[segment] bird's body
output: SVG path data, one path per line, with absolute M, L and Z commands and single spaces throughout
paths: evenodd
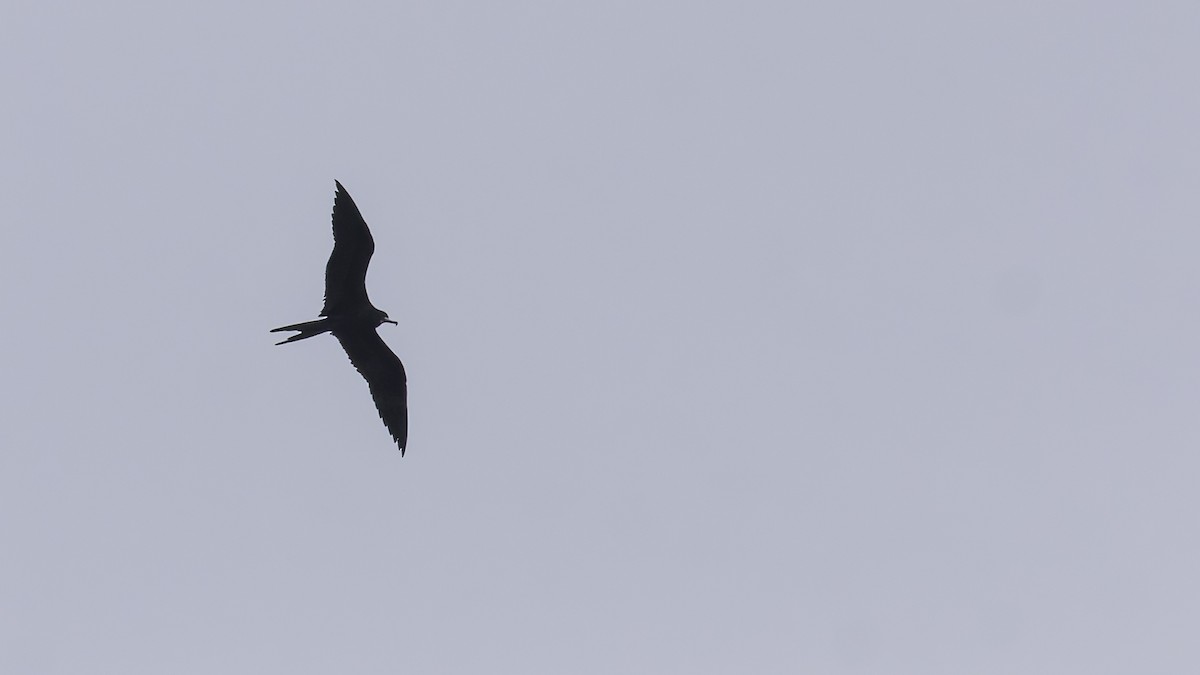
M 335 181 L 337 189 L 332 217 L 335 246 L 326 267 L 326 287 L 324 307 L 320 313 L 321 319 L 280 327 L 270 331 L 298 331 L 279 345 L 330 332 L 340 343 L 355 367 L 366 380 L 380 416 L 403 455 L 406 447 L 407 431 L 406 375 L 402 363 L 375 331 L 384 322 L 395 324 L 386 313 L 372 305 L 366 293 L 365 276 L 374 248 L 373 238 L 356 205 L 340 183 Z

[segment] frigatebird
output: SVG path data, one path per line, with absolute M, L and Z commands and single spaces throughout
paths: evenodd
M 406 374 L 402 363 L 375 331 L 383 323 L 397 324 L 385 312 L 373 306 L 367 295 L 365 280 L 368 266 L 374 251 L 374 240 L 357 206 L 340 182 L 335 181 L 336 192 L 332 216 L 334 247 L 326 267 L 326 284 L 324 306 L 319 315 L 322 319 L 275 328 L 270 332 L 295 331 L 299 333 L 277 344 L 284 344 L 330 332 L 340 343 L 354 366 L 367 382 L 379 414 L 403 455 L 406 447 L 407 431 Z

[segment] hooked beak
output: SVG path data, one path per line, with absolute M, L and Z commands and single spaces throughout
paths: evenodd
M 383 322 L 385 323 L 389 323 L 395 325 L 399 325 L 396 321 L 388 319 L 384 319 Z

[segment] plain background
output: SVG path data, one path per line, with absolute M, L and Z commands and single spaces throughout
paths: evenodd
M 13 0 L 0 9 L 0 190 L 5 214 L 0 236 L 0 670 L 7 673 L 985 674 L 1191 672 L 1200 664 L 1199 422 L 1200 152 L 1200 6 L 1193 2 L 357 2 L 59 3 Z M 332 338 L 274 348 L 270 328 L 317 317 L 335 177 L 351 191 L 376 234 L 371 298 L 401 323 L 380 330 L 408 366 L 412 427 L 407 458 L 392 446 L 362 382 Z

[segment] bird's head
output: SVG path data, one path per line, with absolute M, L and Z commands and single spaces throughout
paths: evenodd
M 376 326 L 380 325 L 384 323 L 389 323 L 394 325 L 398 325 L 396 321 L 392 320 L 388 317 L 387 313 L 381 310 L 376 309 Z

